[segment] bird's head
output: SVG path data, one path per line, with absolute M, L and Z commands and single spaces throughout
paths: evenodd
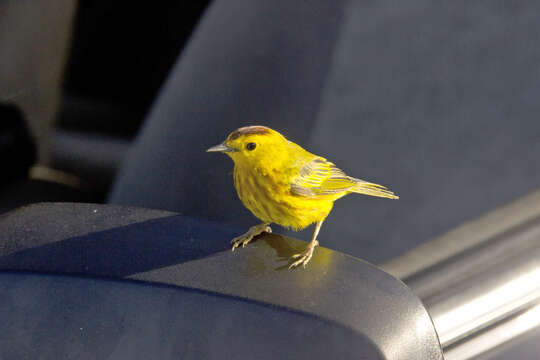
M 222 152 L 230 156 L 236 164 L 253 166 L 263 164 L 268 164 L 277 160 L 284 154 L 288 141 L 279 133 L 269 128 L 262 126 L 246 126 L 238 129 L 232 132 L 223 143 L 209 148 L 206 152 Z

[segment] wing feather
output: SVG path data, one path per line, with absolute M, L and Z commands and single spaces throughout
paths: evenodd
M 301 167 L 297 176 L 294 177 L 291 184 L 291 191 L 297 195 L 313 197 L 319 195 L 327 195 L 339 193 L 346 191 L 352 188 L 357 184 L 358 180 L 348 176 L 340 169 L 330 162 L 323 158 L 318 157 L 308 162 Z

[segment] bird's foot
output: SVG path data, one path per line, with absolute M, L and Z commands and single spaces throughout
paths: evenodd
M 303 253 L 296 254 L 291 257 L 291 259 L 298 259 L 291 264 L 290 263 L 289 269 L 295 268 L 296 267 L 302 264 L 304 268 L 311 259 L 314 251 L 314 248 L 318 245 L 318 241 L 314 241 L 316 242 L 311 242 Z
M 272 230 L 269 224 L 264 223 L 251 227 L 246 233 L 231 240 L 232 247 L 232 251 L 241 246 L 244 247 L 256 236 L 264 232 L 271 233 Z

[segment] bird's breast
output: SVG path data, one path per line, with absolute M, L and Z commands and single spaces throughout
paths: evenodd
M 306 227 L 316 221 L 324 219 L 332 209 L 333 201 L 324 201 L 320 199 L 308 198 L 292 194 L 290 190 L 290 183 L 287 178 L 277 170 L 271 170 L 260 171 L 256 169 L 245 169 L 235 166 L 234 173 L 234 182 L 239 197 L 243 204 L 247 208 L 257 217 L 265 222 L 269 222 L 296 229 L 301 229 Z

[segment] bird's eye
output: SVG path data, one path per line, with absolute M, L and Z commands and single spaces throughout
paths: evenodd
M 250 151 L 254 150 L 256 148 L 257 144 L 252 142 L 246 144 L 246 149 Z

